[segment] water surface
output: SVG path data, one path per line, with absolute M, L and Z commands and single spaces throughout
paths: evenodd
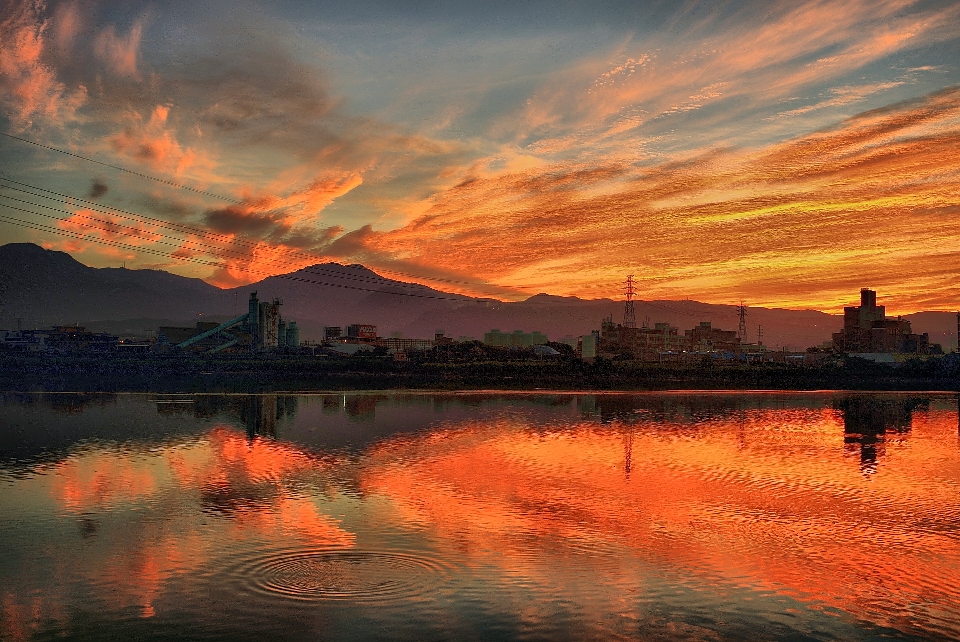
M 0 397 L 0 639 L 420 639 L 867 640 L 960 638 L 960 454 L 956 394 L 701 393 L 649 394 L 512 394 L 508 393 L 209 396 L 19 394 Z

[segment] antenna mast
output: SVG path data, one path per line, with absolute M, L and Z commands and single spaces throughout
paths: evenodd
M 624 291 L 626 298 L 624 312 L 624 318 L 623 327 L 636 328 L 636 318 L 633 297 L 636 293 L 635 284 L 633 280 L 634 276 L 632 274 L 627 276 L 624 286 Z

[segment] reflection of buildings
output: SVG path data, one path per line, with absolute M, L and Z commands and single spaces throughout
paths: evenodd
M 895 319 L 885 317 L 885 306 L 876 306 L 876 291 L 863 288 L 861 292 L 861 306 L 844 307 L 844 326 L 841 332 L 832 334 L 834 347 L 838 352 L 855 353 L 903 353 L 926 354 L 938 353 L 942 351 L 938 344 L 930 344 L 927 332 L 921 335 L 912 333 L 910 322 L 900 317 Z
M 292 417 L 296 415 L 298 401 L 296 396 L 278 395 L 251 395 L 244 398 L 240 410 L 240 420 L 245 425 L 248 436 L 252 438 L 257 435 L 267 435 L 276 437 L 276 422 L 286 416 Z
M 885 455 L 885 436 L 888 431 L 901 434 L 909 432 L 911 428 L 913 411 L 929 404 L 927 400 L 911 398 L 886 398 L 871 396 L 867 397 L 851 397 L 834 401 L 834 408 L 843 413 L 844 429 L 844 449 L 847 454 L 856 454 L 859 450 L 861 470 L 866 473 L 876 472 L 877 461 Z
M 159 395 L 155 401 L 158 413 L 167 415 L 174 414 L 190 415 L 196 418 L 212 419 L 218 416 L 225 416 L 231 419 L 230 423 L 239 423 L 241 427 L 245 428 L 249 436 L 262 435 L 276 436 L 276 423 L 285 417 L 293 418 L 298 410 L 298 397 L 290 395 L 275 395 Z
M 343 396 L 343 405 L 346 415 L 354 419 L 375 419 L 377 404 L 388 397 L 385 395 L 370 395 L 360 394 L 360 395 Z
M 276 435 L 276 421 L 285 416 L 295 416 L 297 409 L 297 398 L 273 395 L 251 395 L 247 396 L 229 395 L 160 395 L 155 401 L 158 414 L 166 415 L 179 414 L 192 416 L 198 419 L 226 419 L 230 423 L 245 428 L 250 437 L 257 435 Z
M 101 407 L 116 404 L 118 399 L 118 395 L 114 393 L 72 393 L 68 394 L 49 394 L 41 395 L 41 398 L 55 411 L 69 414 L 80 413 L 87 409 L 91 405 Z
M 601 423 L 616 422 L 630 424 L 641 422 L 666 420 L 683 422 L 698 422 L 711 419 L 729 417 L 743 410 L 743 398 L 737 395 L 659 395 L 603 394 L 578 396 L 577 409 L 583 415 L 599 418 Z

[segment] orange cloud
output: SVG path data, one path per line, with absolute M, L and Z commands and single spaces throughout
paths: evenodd
M 917 11 L 914 0 L 895 0 L 880 2 L 816 2 L 775 4 L 759 23 L 751 13 L 750 19 L 718 29 L 718 16 L 713 12 L 701 20 L 688 22 L 682 31 L 678 25 L 640 43 L 626 40 L 614 52 L 556 71 L 518 112 L 501 117 L 491 132 L 523 146 L 532 144 L 560 158 L 587 154 L 626 155 L 651 137 L 666 133 L 683 145 L 685 121 L 657 122 L 725 100 L 723 111 L 715 117 L 724 127 L 712 127 L 702 122 L 695 125 L 702 140 L 712 140 L 721 130 L 749 137 L 758 133 L 750 111 L 792 100 L 878 60 L 910 48 L 953 38 L 952 26 L 960 16 L 960 7 L 948 6 L 932 11 Z M 891 89 L 898 83 L 866 83 L 864 87 L 821 103 L 820 108 L 852 104 L 855 92 L 864 95 Z M 800 130 L 782 124 L 766 127 L 769 132 L 795 134 Z M 646 132 L 636 129 L 642 122 L 650 126 Z M 755 11 L 745 5 L 743 12 Z
M 137 21 L 125 36 L 117 35 L 114 25 L 108 25 L 97 36 L 93 43 L 96 56 L 106 63 L 109 69 L 118 75 L 138 78 L 137 61 L 143 26 L 142 21 Z
M 119 242 L 125 245 L 144 246 L 160 241 L 164 238 L 159 225 L 134 222 L 106 213 L 81 208 L 69 217 L 57 221 L 57 227 L 75 234 L 80 238 L 60 243 L 70 244 L 74 251 L 80 251 L 99 240 L 110 242 Z
M 87 100 L 86 88 L 81 84 L 71 91 L 57 79 L 55 70 L 43 60 L 47 37 L 48 25 L 41 17 L 44 7 L 42 3 L 15 3 L 6 5 L 7 14 L 0 19 L 0 106 L 10 119 L 14 131 L 23 131 L 37 124 L 60 126 L 75 118 L 76 112 Z
M 176 177 L 182 176 L 187 169 L 196 170 L 204 171 L 212 168 L 214 163 L 210 158 L 189 147 L 183 148 L 177 140 L 173 128 L 168 126 L 170 107 L 166 105 L 156 105 L 145 122 L 140 113 L 131 113 L 126 116 L 128 124 L 121 132 L 106 139 L 113 151 L 150 167 L 154 170 L 164 170 Z
M 960 162 L 952 150 L 960 144 L 960 90 L 953 88 L 917 100 L 862 114 L 826 130 L 756 150 L 704 152 L 683 162 L 647 166 L 564 164 L 473 180 L 436 195 L 424 215 L 401 229 L 366 235 L 357 254 L 407 260 L 478 275 L 502 285 L 564 294 L 617 296 L 618 274 L 637 273 L 644 299 L 695 298 L 724 303 L 746 297 L 752 304 L 837 310 L 863 285 L 880 288 L 901 314 L 960 299 L 951 266 L 960 258 L 960 223 L 949 213 L 960 206 Z

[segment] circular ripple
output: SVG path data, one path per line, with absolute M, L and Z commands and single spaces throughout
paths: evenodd
M 253 560 L 234 571 L 242 574 L 246 586 L 256 592 L 302 601 L 337 600 L 362 601 L 380 601 L 411 598 L 434 589 L 443 578 L 445 569 L 437 563 L 409 553 L 350 551 L 302 551 L 281 552 Z

